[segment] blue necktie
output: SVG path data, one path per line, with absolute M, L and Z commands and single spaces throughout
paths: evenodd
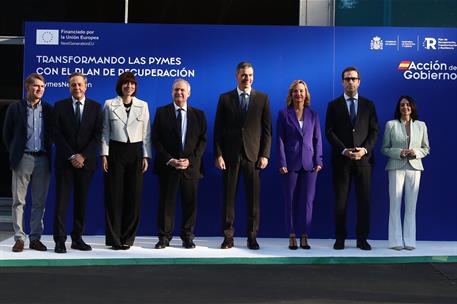
M 76 129 L 79 130 L 80 126 L 81 118 L 81 114 L 80 105 L 83 104 L 79 101 L 76 102 L 75 111 L 75 117 L 76 125 Z
M 177 111 L 178 112 L 177 117 L 177 127 L 179 138 L 179 151 L 181 154 L 183 150 L 182 143 L 182 112 L 181 114 L 182 109 L 180 108 L 178 108 Z
M 248 100 L 247 96 L 249 96 L 245 93 L 242 93 L 241 96 L 241 102 L 240 100 L 241 107 L 244 113 L 246 113 L 248 108 Z
M 355 102 L 354 98 L 349 98 L 350 102 L 351 102 L 350 105 L 350 116 L 352 124 L 355 125 L 356 119 L 356 115 Z

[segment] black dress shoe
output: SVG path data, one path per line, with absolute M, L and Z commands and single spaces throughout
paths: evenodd
M 86 243 L 80 238 L 81 239 L 74 240 L 72 241 L 71 246 L 72 249 L 83 251 L 91 251 L 92 249 L 92 247 Z
M 120 249 L 122 250 L 126 250 L 130 249 L 131 246 L 126 244 L 122 244 Z
M 41 251 L 47 251 L 47 247 L 39 240 L 31 240 L 29 246 L 29 248 L 34 250 Z
M 196 247 L 195 243 L 191 240 L 183 240 L 182 245 L 184 248 L 188 249 L 192 249 Z
M 110 248 L 110 249 L 115 250 L 122 250 L 122 245 L 112 245 Z
M 295 237 L 289 237 L 289 244 L 288 248 L 291 250 L 296 250 L 298 249 L 297 242 Z
M 255 238 L 248 238 L 247 243 L 247 247 L 252 250 L 259 250 L 260 248 L 260 247 Z
M 341 250 L 345 248 L 345 241 L 340 239 L 337 239 L 334 244 L 333 247 L 333 249 L 337 250 Z
M 160 239 L 159 240 L 156 244 L 155 247 L 155 249 L 163 249 L 169 246 L 169 242 L 168 240 Z
M 222 244 L 221 245 L 221 249 L 229 249 L 233 247 L 234 247 L 234 241 L 232 237 L 224 237 L 224 240 Z
M 372 249 L 369 243 L 365 240 L 357 240 L 357 248 L 360 248 L 362 250 L 370 250 Z
M 55 248 L 54 251 L 56 253 L 64 253 L 68 252 L 66 250 L 65 242 L 56 242 Z

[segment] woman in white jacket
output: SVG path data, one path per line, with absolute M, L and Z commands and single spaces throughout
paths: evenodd
M 424 170 L 421 159 L 429 154 L 430 149 L 426 124 L 418 119 L 418 115 L 416 105 L 412 97 L 408 96 L 401 96 L 398 101 L 395 112 L 395 119 L 391 120 L 386 123 L 381 153 L 389 157 L 386 167 L 389 179 L 389 190 L 390 204 L 388 237 L 389 241 L 389 248 L 396 250 L 400 250 L 404 249 L 411 250 L 415 249 L 416 245 L 416 206 L 419 188 L 421 173 Z M 401 203 L 404 192 L 405 210 L 403 228 L 401 222 Z
M 106 101 L 103 110 L 103 123 L 101 149 L 102 166 L 105 173 L 105 204 L 106 226 L 106 245 L 115 250 L 127 250 L 133 245 L 139 221 L 141 198 L 143 183 L 143 173 L 148 169 L 148 160 L 151 156 L 151 145 L 148 103 L 135 97 L 137 90 L 137 82 L 133 73 L 125 72 L 119 76 L 116 86 L 117 97 Z

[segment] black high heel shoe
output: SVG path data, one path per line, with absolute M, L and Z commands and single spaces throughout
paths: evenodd
M 300 242 L 300 246 L 302 249 L 306 249 L 307 250 L 311 248 L 309 244 L 308 245 L 307 237 L 308 236 L 305 235 L 301 236 Z
M 295 237 L 289 237 L 289 244 L 288 248 L 291 250 L 296 250 L 298 249 L 297 242 Z

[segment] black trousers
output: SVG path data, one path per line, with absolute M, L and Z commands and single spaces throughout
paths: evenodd
M 84 234 L 84 221 L 89 187 L 93 176 L 94 170 L 79 169 L 71 167 L 66 167 L 64 168 L 56 168 L 55 174 L 56 178 L 56 203 L 55 216 L 53 230 L 53 237 L 55 242 L 65 242 L 67 238 L 65 226 L 66 226 L 67 214 L 71 193 L 73 190 L 73 201 L 74 205 L 73 210 L 73 229 L 71 233 L 72 240 L 77 240 Z
M 182 240 L 190 240 L 194 239 L 194 229 L 196 221 L 197 211 L 197 205 L 198 187 L 199 179 L 189 179 L 184 176 L 183 172 L 176 171 L 167 173 L 159 174 L 159 199 L 158 222 L 158 235 L 159 239 L 164 239 L 171 240 L 173 236 L 175 217 L 177 195 L 179 190 L 181 197 L 182 214 L 181 231 L 180 236 Z
M 370 201 L 372 166 L 356 166 L 353 162 L 355 161 L 348 161 L 346 162 L 340 162 L 337 164 L 333 163 L 333 182 L 335 197 L 335 215 L 336 239 L 344 240 L 347 236 L 346 223 L 346 215 L 352 179 L 354 181 L 356 196 L 357 223 L 356 224 L 356 236 L 358 240 L 366 240 L 369 234 L 370 218 Z
M 259 228 L 259 219 L 260 215 L 259 208 L 260 182 L 260 169 L 256 168 L 256 163 L 249 161 L 242 152 L 239 159 L 236 163 L 227 165 L 225 170 L 223 170 L 224 194 L 223 221 L 223 231 L 225 237 L 233 237 L 234 235 L 235 205 L 236 194 L 239 181 L 240 173 L 244 174 L 244 185 L 246 197 L 247 209 L 247 238 L 255 238 Z
M 133 245 L 135 238 L 140 216 L 140 210 L 142 194 L 143 180 L 142 166 L 143 160 L 143 146 L 142 142 L 134 143 L 123 143 L 114 141 L 110 141 L 109 148 L 110 146 L 108 161 L 108 171 L 105 175 L 105 207 L 106 229 L 106 246 Z

